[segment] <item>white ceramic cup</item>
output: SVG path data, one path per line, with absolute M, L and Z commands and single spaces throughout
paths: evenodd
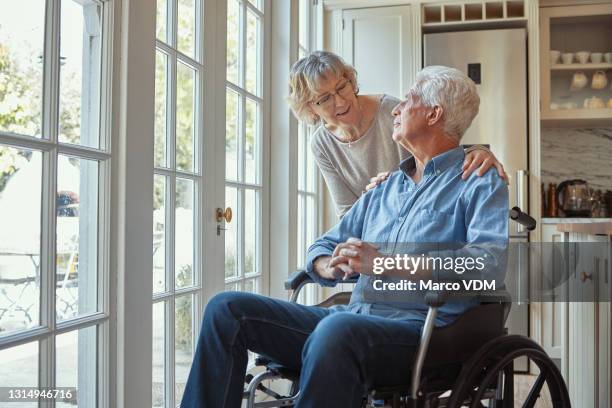
M 577 104 L 574 102 L 565 102 L 567 103 L 563 103 L 562 106 L 563 109 L 575 109 L 577 108 Z
M 588 63 L 589 59 L 590 53 L 589 51 L 581 51 L 576 53 L 576 58 L 580 64 L 584 64 Z
M 563 53 L 561 56 L 561 57 L 563 64 L 570 64 L 572 63 L 574 58 L 574 54 L 572 53 Z
M 570 86 L 570 90 L 573 91 L 577 91 L 583 89 L 588 83 L 588 79 L 584 73 L 585 72 L 579 71 L 573 74 Z
M 557 64 L 559 61 L 561 54 L 561 52 L 557 50 L 550 50 L 550 64 L 553 65 Z
M 609 52 L 604 54 L 604 61 L 607 63 L 612 63 L 612 52 Z
M 604 53 L 592 53 L 590 56 L 592 64 L 593 63 L 594 63 L 598 64 L 602 62 L 603 54 Z

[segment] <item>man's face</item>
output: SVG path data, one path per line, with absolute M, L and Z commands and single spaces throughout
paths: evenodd
M 406 99 L 399 103 L 392 111 L 394 118 L 393 126 L 394 128 L 392 136 L 394 141 L 405 147 L 405 142 L 413 139 L 417 136 L 426 134 L 429 127 L 427 120 L 427 116 L 431 109 L 424 106 L 412 88 L 406 95 Z

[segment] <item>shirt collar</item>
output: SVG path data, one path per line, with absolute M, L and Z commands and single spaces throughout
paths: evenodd
M 433 157 L 426 165 L 424 171 L 424 175 L 432 174 L 440 174 L 451 166 L 464 158 L 465 154 L 464 150 L 462 146 L 458 146 Z M 399 167 L 406 177 L 410 178 L 410 173 L 415 169 L 416 165 L 414 156 L 410 155 L 400 163 Z

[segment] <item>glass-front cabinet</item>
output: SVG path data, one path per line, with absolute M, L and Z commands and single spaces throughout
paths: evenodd
M 612 125 L 612 4 L 541 8 L 540 12 L 540 22 L 541 116 L 544 126 L 570 125 L 591 126 Z

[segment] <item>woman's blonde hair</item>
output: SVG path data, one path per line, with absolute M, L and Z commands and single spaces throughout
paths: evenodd
M 289 94 L 287 99 L 291 109 L 298 120 L 305 122 L 311 125 L 316 124 L 321 118 L 308 108 L 308 104 L 313 98 L 318 87 L 320 80 L 330 73 L 332 73 L 337 76 L 346 78 L 351 83 L 356 94 L 358 93 L 357 78 L 356 70 L 339 56 L 333 53 L 325 51 L 315 51 L 307 56 L 299 60 L 292 66 L 289 78 Z

